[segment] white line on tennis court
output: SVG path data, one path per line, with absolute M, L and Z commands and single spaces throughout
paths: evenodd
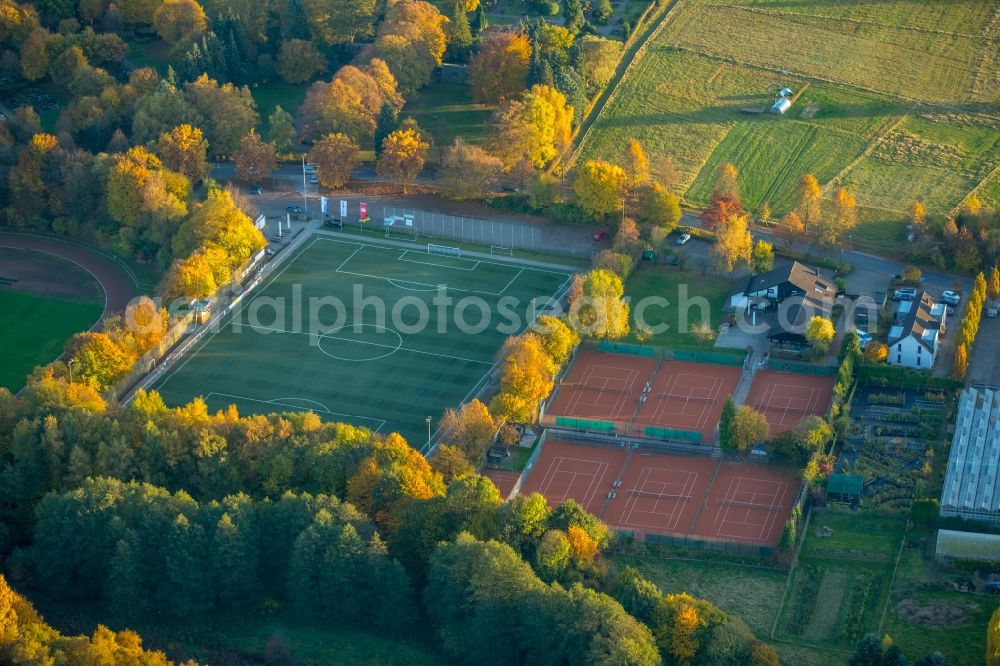
M 493 366 L 493 361 L 482 361 L 438 353 L 362 340 L 354 338 L 334 336 L 327 333 L 315 333 L 304 331 L 289 331 L 285 329 L 257 325 L 253 326 L 243 325 L 254 330 L 263 330 L 278 333 L 305 335 L 310 337 L 325 338 L 349 342 L 397 351 L 408 352 L 468 363 Z
M 304 411 L 319 411 L 332 416 L 345 417 L 357 420 L 370 421 L 380 424 L 372 431 L 377 433 L 385 426 L 386 420 L 333 411 L 327 408 L 321 409 L 314 409 L 306 408 L 292 404 L 288 404 L 289 401 L 301 401 L 313 403 L 325 407 L 322 404 L 310 399 L 300 398 L 287 398 L 267 400 L 256 399 L 245 396 L 231 394 L 219 392 L 210 392 L 205 397 L 210 399 L 213 396 L 218 396 L 249 402 L 278 406 Z

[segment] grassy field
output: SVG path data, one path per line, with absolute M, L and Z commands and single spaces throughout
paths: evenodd
M 613 558 L 618 566 L 633 566 L 647 578 L 659 586 L 664 593 L 688 593 L 694 596 L 706 599 L 725 611 L 745 621 L 760 638 L 767 638 L 779 608 L 787 576 L 786 572 L 762 568 L 742 566 L 721 562 L 672 559 L 650 556 L 620 555 Z
M 104 304 L 96 301 L 84 302 L 48 298 L 34 294 L 9 291 L 3 288 L 0 292 L 0 346 L 3 350 L 4 361 L 0 366 L 0 387 L 5 387 L 15 392 L 23 386 L 25 378 L 36 366 L 51 362 L 60 355 L 66 342 L 76 333 L 87 330 L 100 318 Z
M 601 157 L 618 161 L 627 139 L 638 138 L 651 154 L 654 174 L 663 175 L 664 158 L 669 156 L 686 202 L 696 207 L 706 204 L 720 164 L 732 161 L 741 172 L 740 182 L 745 203 L 754 210 L 766 201 L 778 215 L 793 206 L 797 180 L 805 173 L 813 173 L 828 190 L 841 183 L 855 193 L 859 204 L 869 209 L 869 221 L 896 223 L 910 202 L 919 198 L 932 213 L 948 213 L 1000 163 L 1000 75 L 996 74 L 1000 44 L 1000 0 L 901 0 L 852 2 L 788 0 L 735 0 L 725 3 L 700 0 L 680 2 L 580 146 L 579 160 Z M 770 107 L 779 89 L 788 86 L 798 96 L 785 115 L 741 113 L 743 108 Z M 859 232 L 859 243 L 874 250 L 884 239 L 871 229 Z M 989 202 L 1000 200 L 1000 178 L 984 187 L 980 197 Z
M 202 395 L 213 411 L 234 403 L 244 413 L 311 409 L 322 417 L 362 426 L 385 433 L 397 431 L 418 447 L 427 439 L 426 416 L 436 425 L 443 411 L 466 400 L 492 370 L 494 358 L 507 336 L 523 330 L 532 298 L 549 296 L 568 280 L 569 273 L 494 261 L 431 255 L 424 251 L 373 245 L 321 236 L 311 239 L 235 312 L 217 334 L 207 336 L 154 386 L 169 404 L 180 404 Z M 440 285 L 447 285 L 451 305 L 437 301 Z M 508 310 L 496 308 L 500 298 L 514 297 Z
M 702 310 L 695 301 L 690 308 L 682 309 L 686 298 L 704 298 L 709 304 L 709 322 L 716 330 L 721 323 L 724 303 L 733 290 L 729 278 L 710 275 L 704 275 L 698 272 L 642 262 L 625 285 L 625 295 L 631 299 L 633 320 L 635 316 L 635 305 L 645 298 L 655 296 L 666 298 L 671 304 L 664 309 L 657 306 L 651 306 L 646 310 L 643 318 L 648 326 L 668 325 L 669 329 L 646 340 L 645 344 L 684 349 L 706 349 L 712 347 L 702 343 L 689 332 L 692 326 L 702 322 Z M 634 325 L 626 342 L 637 342 Z M 687 324 L 683 326 L 682 315 L 686 312 Z M 733 352 L 744 353 L 740 349 Z
M 820 513 L 813 516 L 778 624 L 777 638 L 804 649 L 834 650 L 849 652 L 864 634 L 877 630 L 883 607 L 889 594 L 889 582 L 904 529 L 904 521 L 859 514 Z M 828 537 L 817 536 L 816 531 L 819 526 L 829 527 L 834 533 Z M 824 663 L 818 654 L 810 663 Z
M 290 84 L 278 78 L 275 78 L 267 82 L 258 84 L 250 88 L 253 97 L 256 103 L 258 112 L 261 118 L 261 125 L 266 130 L 268 123 L 268 116 L 274 111 L 276 106 L 281 106 L 283 110 L 295 117 L 297 110 L 304 100 L 309 87 L 312 83 L 296 84 Z
M 471 96 L 471 86 L 448 83 L 434 83 L 422 89 L 408 101 L 401 113 L 401 117 L 413 117 L 421 127 L 433 136 L 434 144 L 430 157 L 434 161 L 440 160 L 440 151 L 450 145 L 456 137 L 462 137 L 469 143 L 482 143 L 492 111 L 492 106 L 474 103 Z
M 166 76 L 170 49 L 170 45 L 160 39 L 146 42 L 129 41 L 129 50 L 126 56 L 129 61 L 138 68 L 149 67 L 153 68 L 162 76 Z

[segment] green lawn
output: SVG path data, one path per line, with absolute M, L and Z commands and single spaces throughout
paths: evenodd
M 126 56 L 129 62 L 139 68 L 150 67 L 156 70 L 162 76 L 166 76 L 171 45 L 161 40 L 143 42 L 135 41 L 129 41 L 129 50 Z
M 633 566 L 647 578 L 659 586 L 664 593 L 688 593 L 697 597 L 706 599 L 725 611 L 745 621 L 760 638 L 767 638 L 778 610 L 784 589 L 787 573 L 783 571 L 718 562 L 674 559 L 651 556 L 617 555 L 613 559 L 618 566 Z
M 533 298 L 550 296 L 568 281 L 570 273 L 503 262 L 426 254 L 426 250 L 389 247 L 324 236 L 310 239 L 227 319 L 220 331 L 201 340 L 188 355 L 153 387 L 173 406 L 203 395 L 212 411 L 234 403 L 242 413 L 264 413 L 283 409 L 315 411 L 321 417 L 363 426 L 382 433 L 397 432 L 419 447 L 427 438 L 426 416 L 436 424 L 444 410 L 468 399 L 492 371 L 495 355 L 508 336 L 524 330 Z M 501 298 L 513 297 L 509 304 L 513 320 L 497 308 Z M 447 285 L 451 305 L 437 301 L 440 285 Z
M 262 127 L 266 130 L 268 116 L 274 111 L 276 106 L 281 106 L 283 110 L 289 113 L 294 117 L 299 107 L 304 100 L 311 83 L 295 84 L 288 83 L 278 78 L 254 85 L 250 89 L 257 106 L 257 110 L 261 118 Z
M 813 173 L 828 190 L 843 184 L 856 195 L 859 205 L 869 209 L 869 224 L 887 224 L 887 230 L 858 230 L 859 247 L 877 251 L 898 240 L 899 221 L 912 200 L 920 199 L 930 213 L 947 214 L 1000 163 L 1000 125 L 995 110 L 1000 98 L 1000 78 L 995 75 L 999 54 L 996 15 L 1000 8 L 999 0 L 896 0 L 855 2 L 788 0 L 690 0 L 676 5 L 666 23 L 622 82 L 613 102 L 605 109 L 580 146 L 578 162 L 596 158 L 618 161 L 629 138 L 639 139 L 650 153 L 654 176 L 662 176 L 663 158 L 670 157 L 683 199 L 695 208 L 707 204 L 720 165 L 730 161 L 738 167 L 744 201 L 753 210 L 766 200 L 778 216 L 793 206 L 797 182 L 804 173 Z M 786 86 L 799 95 L 785 115 L 743 113 L 742 108 L 770 107 L 779 89 Z M 1000 176 L 982 188 L 980 197 L 990 203 L 1000 201 Z
M 76 333 L 89 329 L 99 318 L 103 309 L 103 303 L 69 301 L 0 289 L 0 346 L 3 350 L 3 361 L 0 365 L 0 386 L 16 391 L 23 387 L 25 378 L 35 367 L 55 360 L 61 353 L 66 342 Z
M 711 344 L 703 344 L 689 332 L 694 325 L 704 321 L 703 317 L 707 314 L 709 322 L 716 331 L 722 322 L 724 304 L 732 292 L 732 285 L 728 277 L 705 275 L 698 272 L 642 262 L 625 284 L 625 295 L 630 298 L 633 322 L 638 315 L 637 306 L 647 297 L 659 297 L 667 299 L 671 305 L 664 307 L 652 305 L 646 309 L 643 318 L 647 326 L 653 327 L 666 324 L 668 329 L 649 338 L 645 343 L 675 349 L 711 349 Z M 626 342 L 637 342 L 635 324 Z M 744 353 L 740 349 L 733 352 Z
M 432 150 L 430 158 L 434 162 L 440 159 L 440 151 L 450 145 L 456 137 L 461 137 L 469 143 L 479 144 L 483 141 L 493 108 L 487 105 L 473 103 L 470 86 L 450 83 L 434 83 L 422 89 L 408 101 L 402 112 L 401 117 L 413 117 L 423 129 L 431 133 L 435 146 Z

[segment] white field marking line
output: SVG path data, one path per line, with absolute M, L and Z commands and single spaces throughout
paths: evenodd
M 378 432 L 386 424 L 386 420 L 375 418 L 333 411 L 326 408 L 322 410 L 311 410 L 292 404 L 288 404 L 289 401 L 300 401 L 309 402 L 323 406 L 322 403 L 312 400 L 304 398 L 284 398 L 268 400 L 257 399 L 244 396 L 213 391 L 207 394 L 206 397 L 219 396 L 247 402 L 254 402 L 258 403 L 278 406 L 305 411 L 320 411 L 332 416 L 346 417 L 358 420 L 377 422 L 379 425 L 373 432 Z
M 790 389 L 794 392 L 799 392 L 804 391 L 806 387 L 802 387 L 798 385 L 784 384 L 773 384 L 769 400 L 776 398 L 786 400 L 786 405 L 782 406 L 773 406 L 769 408 L 779 411 L 782 411 L 781 424 L 785 425 L 785 417 L 789 415 L 788 409 L 803 410 L 807 413 L 813 411 L 815 405 L 818 401 L 818 390 L 814 387 L 808 387 L 810 391 L 809 398 L 801 398 L 800 396 L 788 395 L 774 395 L 774 389 L 778 387 L 786 389 Z M 794 420 L 796 417 L 801 421 L 804 417 L 795 412 L 791 414 Z M 797 406 L 799 402 L 805 400 L 805 407 L 801 407 Z M 794 399 L 796 406 L 791 405 Z
M 225 326 L 221 320 L 227 318 L 224 316 L 219 322 L 216 330 L 206 337 L 196 349 L 192 348 L 186 351 L 184 360 L 158 383 L 158 387 L 162 388 L 182 369 L 186 366 L 189 361 L 196 356 L 222 331 Z M 285 260 L 285 264 L 279 271 L 275 272 L 267 282 L 254 288 L 254 291 L 259 293 L 265 290 L 305 252 L 315 244 L 318 238 L 307 246 L 297 248 L 294 255 Z M 230 324 L 249 306 L 253 299 L 245 294 L 241 307 L 230 315 L 227 316 Z
M 348 337 L 340 337 L 322 333 L 315 333 L 304 331 L 296 332 L 278 328 L 256 325 L 258 326 L 246 326 L 254 330 L 265 330 L 277 333 L 281 333 L 337 340 L 399 351 L 438 357 L 461 362 L 483 365 L 494 365 L 490 362 L 470 359 L 432 352 L 385 344 L 356 339 Z
M 465 261 L 472 261 L 473 265 L 470 267 L 462 267 L 426 261 L 422 261 L 405 258 L 407 254 L 415 251 L 411 250 L 403 250 L 402 254 L 398 256 L 397 261 L 407 263 L 411 263 L 449 269 L 454 270 L 471 272 L 476 270 L 479 265 L 479 261 L 459 259 Z
M 388 281 L 398 287 L 397 282 L 402 283 L 411 284 L 423 287 L 429 287 L 435 290 L 440 286 L 417 281 L 409 280 L 398 278 L 390 278 L 379 275 L 373 275 L 344 270 L 342 268 L 346 261 L 336 270 L 337 273 L 378 280 L 379 279 Z M 502 296 L 519 277 L 523 274 L 526 269 L 519 266 L 517 272 L 499 292 L 493 292 L 470 289 L 465 289 L 449 286 L 448 288 L 455 291 L 480 295 L 497 297 Z M 514 266 L 503 264 L 494 264 L 508 268 L 514 268 Z M 379 249 L 377 246 L 367 245 L 362 245 L 362 248 L 369 247 Z M 320 237 L 316 240 L 331 240 L 324 237 Z M 427 262 L 418 262 L 410 261 L 410 263 L 422 263 L 427 264 Z M 477 266 L 480 263 L 494 263 L 492 262 L 477 262 Z M 452 267 L 436 265 L 445 268 L 454 268 Z M 546 271 L 551 273 L 562 274 L 552 271 Z M 529 267 L 527 270 L 534 270 Z
M 357 245 L 359 244 L 372 249 L 383 251 L 395 252 L 399 250 L 399 246 L 392 246 L 382 245 L 374 242 L 368 243 L 355 241 L 343 240 L 323 235 L 317 236 L 316 240 L 322 240 L 335 243 Z M 561 271 L 532 266 L 526 266 L 521 269 L 533 272 L 554 274 L 555 275 L 566 276 L 566 279 L 554 293 L 558 292 L 559 288 L 566 285 L 572 278 L 574 270 Z M 515 262 L 494 261 L 483 259 L 477 259 L 475 260 L 464 257 L 457 257 L 465 261 L 475 261 L 479 264 L 486 265 L 493 265 L 507 268 L 522 267 Z M 405 249 L 406 251 L 421 253 L 417 248 Z
M 341 272 L 341 269 L 359 252 L 365 247 L 363 245 L 356 248 L 354 252 L 353 252 L 340 264 L 336 270 L 336 272 Z

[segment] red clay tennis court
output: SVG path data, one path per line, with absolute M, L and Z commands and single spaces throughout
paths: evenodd
M 833 377 L 783 372 L 761 368 L 756 374 L 748 397 L 747 404 L 763 414 L 769 423 L 772 436 L 792 429 L 808 416 L 825 414 L 831 402 L 834 381 Z
M 483 474 L 493 482 L 499 490 L 501 497 L 508 498 L 518 478 L 520 477 L 520 473 L 501 469 L 487 467 L 483 469 Z
M 798 479 L 785 475 L 763 466 L 723 463 L 718 471 L 703 509 L 692 532 L 696 536 L 722 541 L 774 546 L 779 543 L 784 526 L 790 515 L 800 484 Z
M 547 409 L 547 417 L 566 417 L 614 422 L 617 433 L 642 436 L 646 426 L 702 432 L 702 441 L 712 442 L 725 399 L 737 388 L 743 371 L 738 367 L 680 361 L 660 361 L 656 359 L 586 350 L 579 352 L 570 370 Z
M 652 533 L 765 546 L 777 546 L 799 487 L 799 480 L 758 464 L 726 463 L 707 457 L 669 455 L 652 451 L 573 443 L 549 438 L 521 488 L 523 493 L 540 492 L 554 508 L 570 497 L 614 528 L 639 533 Z
M 742 376 L 742 369 L 737 367 L 681 361 L 664 361 L 650 381 L 650 390 L 635 419 L 637 424 L 702 432 L 704 442 L 714 441 L 714 435 L 725 401 L 735 390 Z
M 626 423 L 632 419 L 645 385 L 656 369 L 658 361 L 654 359 L 583 350 L 578 352 L 568 374 L 560 386 L 556 397 L 547 410 L 550 415 L 614 421 L 620 423 L 623 432 Z
M 577 445 L 550 439 L 544 443 L 543 448 L 522 487 L 522 492 L 527 494 L 540 492 L 554 508 L 570 497 L 590 512 L 600 516 L 603 512 L 603 505 L 626 459 L 626 451 L 620 448 Z
M 631 456 L 620 483 L 603 519 L 609 524 L 627 529 L 662 533 L 687 534 L 692 528 L 718 461 L 710 458 L 674 456 L 637 451 Z

